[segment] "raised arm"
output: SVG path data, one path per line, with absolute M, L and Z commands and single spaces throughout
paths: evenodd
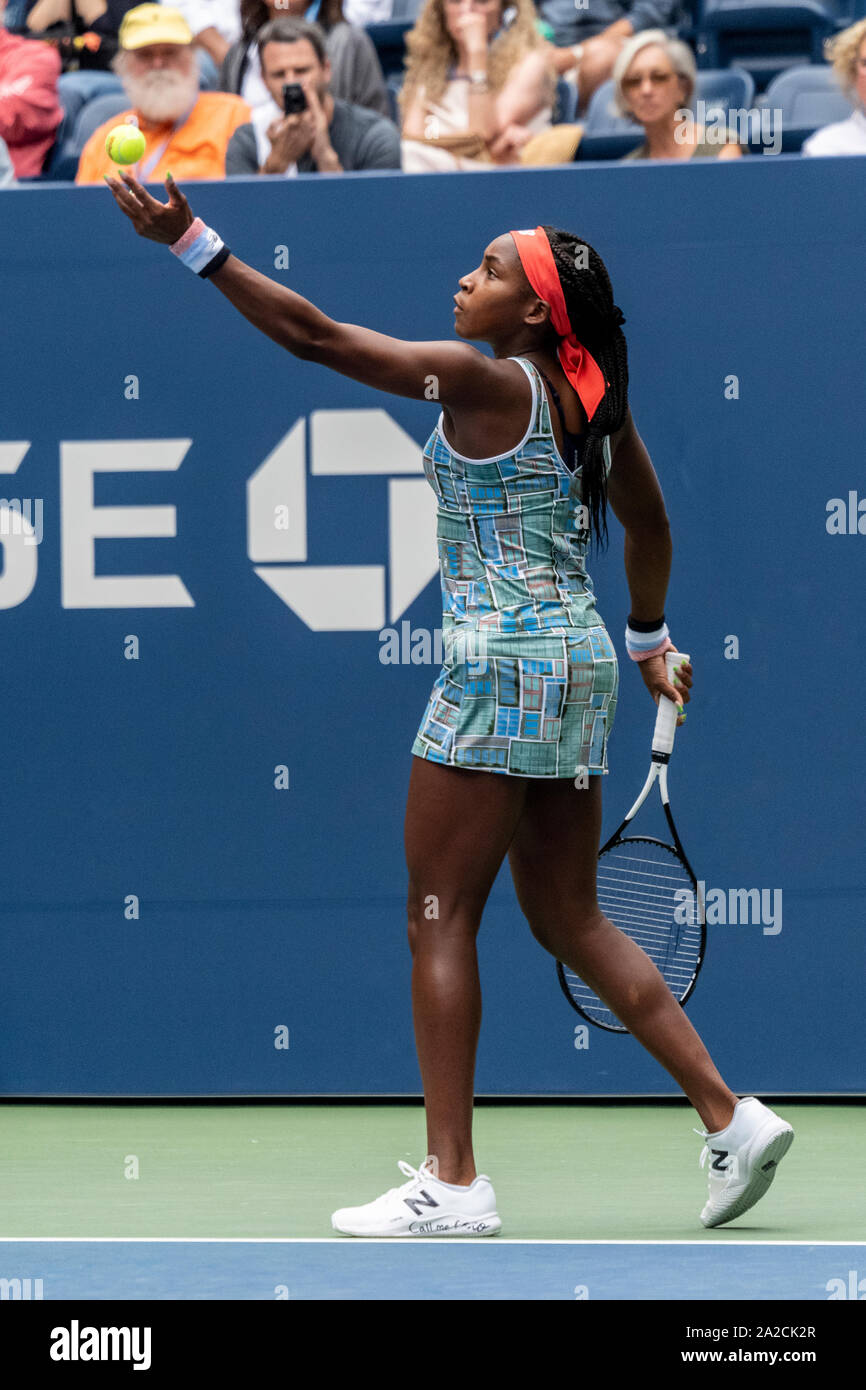
M 659 618 L 664 612 L 672 559 L 672 545 L 669 522 L 661 489 L 649 455 L 629 411 L 625 424 L 611 440 L 612 463 L 608 480 L 608 501 L 614 514 L 625 529 L 624 561 L 631 602 L 631 616 L 638 621 L 649 622 Z M 687 704 L 692 680 L 691 663 L 681 666 L 678 686 L 673 688 L 667 680 L 664 659 L 661 655 L 638 663 L 646 685 L 655 699 L 660 692 Z
M 232 255 L 211 278 L 215 286 L 254 325 L 298 358 L 314 361 L 375 388 L 393 394 L 440 401 L 445 405 L 464 406 L 489 400 L 492 376 L 491 359 L 466 343 L 445 341 L 405 341 L 360 326 L 333 320 L 300 295 L 259 273 Z
M 318 363 L 386 393 L 440 402 L 444 406 L 464 408 L 488 404 L 498 381 L 496 362 L 469 344 L 456 341 L 402 341 L 360 326 L 332 320 L 308 300 L 231 256 L 208 278 L 253 325 L 297 357 Z M 186 199 L 169 176 L 166 180 L 170 202 L 162 204 L 125 171 L 120 180 L 106 178 L 117 202 L 143 237 L 165 244 L 177 242 L 194 220 Z

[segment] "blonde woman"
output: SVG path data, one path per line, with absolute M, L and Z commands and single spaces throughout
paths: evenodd
M 515 0 L 505 9 L 504 0 L 428 0 L 407 39 L 408 60 L 400 99 L 403 169 L 409 172 L 480 168 L 519 163 L 521 149 L 533 135 L 550 126 L 556 82 L 545 42 L 536 28 L 537 15 L 532 0 Z
M 809 156 L 857 154 L 866 154 L 866 17 L 827 41 L 825 51 L 841 87 L 856 109 L 847 120 L 831 124 L 818 130 L 803 143 L 802 154 Z
M 689 108 L 696 85 L 696 64 L 690 49 L 682 41 L 670 38 L 661 30 L 647 30 L 627 41 L 613 66 L 614 102 L 619 113 L 643 125 L 646 136 L 645 142 L 626 155 L 624 159 L 689 159 L 695 157 L 737 158 L 742 154 L 736 140 L 725 131 L 708 131 L 693 118 Z

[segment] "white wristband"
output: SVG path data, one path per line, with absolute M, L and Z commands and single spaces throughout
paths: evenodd
M 220 267 L 231 253 L 216 231 L 206 226 L 200 218 L 196 218 L 184 234 L 170 246 L 171 251 L 189 268 L 204 279 Z
M 667 624 L 663 624 L 652 632 L 638 632 L 627 625 L 625 632 L 625 639 L 627 652 L 631 659 L 638 661 L 645 660 L 652 656 L 661 654 L 674 645 L 671 641 Z

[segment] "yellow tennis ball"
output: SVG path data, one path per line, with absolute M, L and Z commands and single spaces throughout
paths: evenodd
M 105 145 L 106 151 L 113 162 L 122 165 L 128 165 L 137 162 L 143 154 L 145 149 L 145 139 L 141 131 L 135 126 L 128 124 L 124 124 L 114 127 L 108 134 Z

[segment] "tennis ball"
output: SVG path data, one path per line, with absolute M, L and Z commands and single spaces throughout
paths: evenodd
M 143 154 L 145 149 L 145 140 L 143 135 L 137 127 L 129 124 L 125 124 L 114 127 L 108 134 L 105 145 L 106 151 L 113 162 L 122 165 L 128 165 L 137 162 Z

